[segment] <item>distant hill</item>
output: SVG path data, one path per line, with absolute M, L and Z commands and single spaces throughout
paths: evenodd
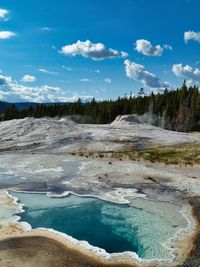
M 31 107 L 35 108 L 36 106 L 41 105 L 41 103 L 31 102 L 24 102 L 16 103 L 12 103 L 1 101 L 0 102 L 0 113 L 6 112 L 5 111 L 5 110 L 13 105 L 15 105 L 15 107 L 16 107 L 18 111 L 20 111 L 24 109 L 27 109 Z M 61 105 L 68 104 L 67 102 L 64 103 L 60 102 L 58 103 L 42 103 L 42 105 L 47 105 L 47 106 L 55 104 Z
M 21 110 L 26 109 L 31 107 L 35 108 L 37 105 L 41 105 L 39 103 L 29 102 L 22 102 L 20 103 L 14 103 L 15 107 L 16 105 L 17 110 Z
M 3 101 L 0 101 L 0 112 L 4 112 L 10 105 L 11 104 Z
M 17 110 L 21 111 L 20 110 L 26 109 L 30 107 L 31 107 L 35 108 L 38 104 L 39 106 L 39 103 L 29 102 L 13 103 L 6 102 L 2 101 L 0 101 L 0 110 L 1 114 L 3 111 L 4 113 L 6 109 L 10 107 L 14 104 L 17 109 Z

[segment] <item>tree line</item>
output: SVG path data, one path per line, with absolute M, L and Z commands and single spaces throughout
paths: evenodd
M 83 103 L 80 99 L 73 103 L 61 103 L 63 104 L 56 103 L 51 105 L 39 104 L 35 107 L 31 107 L 27 109 L 19 110 L 16 108 L 14 104 L 5 111 L 1 116 L 1 120 L 20 119 L 18 118 L 33 117 L 38 118 L 47 116 L 52 117 L 56 117 L 71 116 L 76 121 L 80 123 L 89 123 L 104 124 L 111 123 L 118 115 L 135 114 L 142 117 L 145 114 L 154 119 L 150 121 L 156 126 L 160 126 L 166 129 L 185 132 L 192 131 L 200 131 L 200 95 L 199 88 L 196 86 L 187 87 L 185 80 L 182 87 L 168 91 L 167 89 L 162 93 L 156 94 L 152 92 L 150 95 L 145 95 L 143 89 L 141 89 L 137 96 L 119 97 L 115 100 L 111 100 L 97 101 L 93 98 L 91 101 Z

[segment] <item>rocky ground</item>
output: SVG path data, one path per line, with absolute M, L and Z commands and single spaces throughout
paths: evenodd
M 132 116 L 120 116 L 110 125 L 79 125 L 68 119 L 46 118 L 39 119 L 31 118 L 0 122 L 0 189 L 16 189 L 20 190 L 49 192 L 60 195 L 70 191 L 80 194 L 88 194 L 97 196 L 103 199 L 124 203 L 127 197 L 139 194 L 146 194 L 150 198 L 158 200 L 172 201 L 183 204 L 189 201 L 194 208 L 194 214 L 198 220 L 200 216 L 198 212 L 200 192 L 200 172 L 199 161 L 200 133 L 179 133 L 165 130 L 146 124 L 141 124 Z M 17 239 L 13 241 L 19 248 L 13 252 L 10 239 L 4 239 L 0 244 L 0 266 L 5 267 L 23 266 L 19 264 L 13 265 L 10 260 L 5 264 L 6 255 L 13 257 L 19 257 L 19 253 L 29 254 L 28 248 L 23 245 L 32 240 L 34 246 L 36 239 Z M 190 254 L 185 256 L 185 261 L 184 266 L 200 267 L 200 261 L 197 251 L 199 247 L 198 232 L 194 239 L 195 245 Z M 27 256 L 23 267 L 33 266 L 29 261 Z M 51 254 L 51 249 L 55 249 L 52 242 L 52 248 L 46 248 L 49 258 Z M 36 266 L 58 266 L 63 267 L 68 265 L 52 265 L 45 264 Z M 102 266 L 100 265 L 77 265 L 72 266 Z M 34 256 L 30 255 L 30 259 Z

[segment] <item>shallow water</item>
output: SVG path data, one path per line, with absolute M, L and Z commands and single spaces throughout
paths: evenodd
M 90 197 L 78 197 L 73 195 L 63 198 L 50 198 L 45 194 L 12 193 L 12 195 L 18 197 L 20 201 L 24 204 L 25 212 L 21 214 L 21 221 L 26 221 L 34 228 L 43 227 L 48 228 L 52 228 L 56 230 L 67 234 L 79 240 L 86 240 L 92 245 L 105 249 L 108 253 L 128 251 L 135 251 L 142 259 L 171 259 L 171 251 L 162 244 L 174 236 L 178 229 L 186 227 L 187 223 L 180 212 L 180 207 L 171 203 L 150 201 L 143 199 L 132 200 L 130 205 L 125 205 L 115 204 Z

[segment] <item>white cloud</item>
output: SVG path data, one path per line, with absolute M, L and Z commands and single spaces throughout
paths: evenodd
M 59 97 L 59 101 L 62 102 L 74 102 L 78 100 L 79 99 L 80 99 L 85 102 L 86 101 L 90 101 L 94 98 L 93 97 L 92 95 L 86 95 L 75 93 L 71 96 L 65 97 Z
M 195 41 L 200 42 L 200 32 L 188 31 L 186 32 L 184 32 L 184 40 L 186 43 L 190 40 L 194 40 Z
M 105 77 L 104 82 L 108 83 L 112 83 L 112 80 L 110 78 L 106 78 Z
M 87 78 L 83 78 L 79 80 L 82 82 L 90 82 L 92 80 Z
M 44 27 L 40 28 L 42 31 L 52 31 L 53 29 L 49 27 Z
M 4 86 L 10 83 L 11 83 L 12 79 L 11 76 L 8 76 L 0 75 L 0 86 Z
M 173 47 L 170 45 L 166 44 L 162 47 L 165 49 L 167 49 L 171 51 L 173 50 Z
M 9 13 L 9 11 L 5 9 L 0 9 L 0 20 L 7 20 L 7 16 Z
M 45 86 L 41 86 L 40 89 L 42 92 L 46 92 L 49 93 L 47 92 L 57 93 L 61 92 L 61 88 L 59 87 L 44 85 Z
M 68 71 L 73 71 L 75 70 L 70 67 L 68 67 L 64 65 L 62 65 L 62 68 Z
M 200 84 L 200 69 L 196 68 L 192 68 L 191 66 L 187 65 L 183 66 L 183 64 L 174 64 L 172 68 L 172 71 L 176 76 L 185 78 L 187 81 L 187 82 L 189 85 L 194 84 Z
M 162 47 L 159 45 L 153 46 L 150 41 L 143 39 L 139 39 L 141 40 L 137 40 L 135 44 L 135 50 L 140 53 L 147 56 L 161 56 L 163 52 L 164 49 L 172 50 L 172 46 L 168 45 L 167 44 Z
M 36 77 L 28 74 L 24 75 L 21 79 L 21 81 L 26 83 L 26 82 L 30 83 L 36 81 Z
M 58 73 L 56 72 L 49 71 L 45 69 L 41 68 L 39 68 L 38 71 L 41 72 L 51 75 L 58 75 Z
M 0 39 L 7 39 L 16 35 L 14 32 L 8 31 L 0 31 Z
M 129 55 L 128 54 L 122 51 L 121 52 L 110 48 L 106 48 L 104 44 L 102 43 L 92 43 L 92 42 L 88 40 L 84 42 L 83 42 L 79 40 L 75 43 L 70 45 L 63 46 L 61 50 L 61 53 L 67 56 L 75 56 L 80 55 L 84 57 L 93 59 L 94 60 L 102 60 L 106 58 L 119 58 L 126 57 Z
M 147 87 L 159 89 L 165 88 L 170 86 L 169 83 L 165 82 L 161 82 L 159 78 L 154 74 L 146 70 L 144 66 L 136 63 L 129 60 L 125 60 L 124 62 L 125 66 L 126 75 L 133 80 L 141 82 L 144 86 L 149 86 Z
M 40 86 L 25 86 L 12 79 L 10 76 L 6 76 L 0 75 L 0 100 L 3 100 L 11 102 L 16 102 L 25 101 L 42 103 L 43 102 L 71 102 L 75 101 L 79 98 L 80 98 L 84 101 L 89 100 L 93 98 L 93 96 L 81 94 L 73 93 L 68 92 L 70 91 L 65 91 L 60 88 L 61 87 L 44 85 Z

